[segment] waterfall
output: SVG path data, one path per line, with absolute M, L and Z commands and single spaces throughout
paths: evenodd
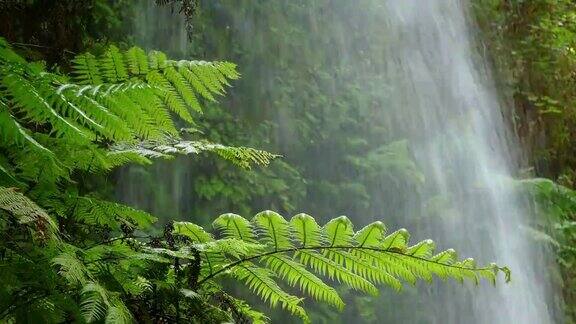
M 334 210 L 332 216 L 346 211 L 355 223 L 362 224 L 381 217 L 390 225 L 407 227 L 419 239 L 434 238 L 440 249 L 453 247 L 466 256 L 474 256 L 479 263 L 494 261 L 512 268 L 512 283 L 504 284 L 501 279 L 495 288 L 484 282 L 479 286 L 452 284 L 419 285 L 399 295 L 384 290 L 382 297 L 362 301 L 376 313 L 375 317 L 360 317 L 352 310 L 342 316 L 350 321 L 422 323 L 549 323 L 560 320 L 553 309 L 544 253 L 525 233 L 530 219 L 521 197 L 509 183 L 521 164 L 516 150 L 517 144 L 508 119 L 509 111 L 506 98 L 496 88 L 485 56 L 479 52 L 474 24 L 467 0 L 360 0 L 351 9 L 351 0 L 295 1 L 293 5 L 305 7 L 301 16 L 292 15 L 290 10 L 269 11 L 273 6 L 290 7 L 292 1 L 242 1 L 232 4 L 224 1 L 201 1 L 202 12 L 211 13 L 215 18 L 206 30 L 214 29 L 229 42 L 229 46 L 207 46 L 206 56 L 198 59 L 225 59 L 237 62 L 243 75 L 232 95 L 244 101 L 236 102 L 223 100 L 222 104 L 238 115 L 264 116 L 277 124 L 274 143 L 293 165 L 304 159 L 312 159 L 318 167 L 311 172 L 317 174 L 340 167 L 331 159 L 331 148 L 323 146 L 305 155 L 293 151 L 301 142 L 295 129 L 296 114 L 286 107 L 274 106 L 275 102 L 290 97 L 294 106 L 309 106 L 312 99 L 302 96 L 309 89 L 297 88 L 289 96 L 273 88 L 292 81 L 286 74 L 301 65 L 312 55 L 333 70 L 329 82 L 319 83 L 321 92 L 333 97 L 352 90 L 346 86 L 354 81 L 363 96 L 374 96 L 374 102 L 358 102 L 358 110 L 372 114 L 369 118 L 354 121 L 386 130 L 365 140 L 374 145 L 383 145 L 399 139 L 406 140 L 415 161 L 425 179 L 421 187 L 396 186 L 384 181 L 367 186 L 372 215 L 352 214 L 354 210 Z M 150 3 L 143 5 L 135 39 L 142 45 L 186 56 L 186 41 L 182 21 L 175 13 L 155 8 Z M 164 196 L 172 196 L 171 210 L 180 218 L 190 217 L 191 171 L 178 159 L 176 168 L 163 163 L 152 171 L 156 176 L 144 182 L 158 182 Z M 142 192 L 143 182 L 139 173 L 124 171 L 119 196 L 124 200 L 157 212 L 152 202 L 157 198 Z M 279 19 L 285 24 L 304 25 L 305 33 L 270 28 Z M 330 119 L 340 107 L 329 101 L 322 109 L 323 120 Z M 315 215 L 309 208 L 315 195 L 308 195 L 297 209 Z M 274 33 L 290 33 L 293 43 L 280 43 Z M 156 34 L 151 36 L 155 26 L 179 26 Z M 361 170 L 346 168 L 343 172 L 352 176 L 363 176 Z M 360 303 L 356 297 L 349 297 L 347 304 Z M 350 197 L 336 197 L 340 200 L 354 204 Z M 254 58 L 244 54 L 243 49 L 260 56 Z M 248 84 L 255 84 L 253 92 L 247 93 Z M 214 44 L 223 39 L 207 39 Z M 265 50 L 272 43 L 273 52 Z
M 467 1 L 451 0 L 410 0 L 386 1 L 387 19 L 384 33 L 392 35 L 388 40 L 386 80 L 393 87 L 390 98 L 392 125 L 409 139 L 419 165 L 424 167 L 427 185 L 415 207 L 436 196 L 449 198 L 455 216 L 427 221 L 427 233 L 481 260 L 492 260 L 509 265 L 513 272 L 513 281 L 508 285 L 501 285 L 496 289 L 482 287 L 469 295 L 443 293 L 448 295 L 439 299 L 446 314 L 437 316 L 435 322 L 471 323 L 548 323 L 553 321 L 546 304 L 547 277 L 543 268 L 542 259 L 524 232 L 527 211 L 522 208 L 521 201 L 506 182 L 508 178 L 517 173 L 517 161 L 509 154 L 517 145 L 504 118 L 505 108 L 499 98 L 486 63 L 475 50 L 473 26 L 468 17 Z

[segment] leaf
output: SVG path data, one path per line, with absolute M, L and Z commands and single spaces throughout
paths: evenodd
M 469 280 L 479 284 L 479 277 L 495 284 L 497 272 L 503 272 L 507 281 L 510 274 L 506 267 L 500 267 L 493 264 L 479 268 L 472 259 L 457 260 L 456 252 L 450 249 L 434 255 L 435 243 L 431 240 L 424 240 L 408 247 L 409 232 L 402 228 L 385 237 L 386 227 L 382 222 L 374 222 L 355 232 L 351 221 L 343 216 L 332 219 L 321 228 L 312 217 L 305 214 L 297 214 L 289 222 L 279 214 L 271 211 L 264 211 L 257 214 L 249 221 L 236 214 L 224 214 L 214 221 L 214 227 L 224 234 L 224 238 L 195 246 L 203 251 L 201 264 L 206 264 L 198 282 L 201 287 L 221 275 L 229 275 L 243 282 L 257 295 L 274 307 L 280 304 L 300 317 L 300 299 L 285 292 L 280 283 L 298 288 L 318 301 L 331 305 L 340 310 L 344 305 L 336 290 L 321 278 L 325 278 L 347 285 L 353 289 L 373 295 L 378 294 L 377 286 L 384 285 L 400 292 L 404 281 L 414 285 L 419 279 L 430 281 L 436 276 L 443 279 L 450 278 L 460 281 Z

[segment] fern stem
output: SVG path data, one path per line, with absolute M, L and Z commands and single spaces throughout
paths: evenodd
M 492 267 L 474 268 L 468 268 L 434 261 L 424 258 L 402 253 L 392 249 L 382 249 L 373 247 L 353 246 L 315 246 L 311 247 L 300 247 L 277 250 L 271 251 L 241 259 L 229 264 L 221 269 L 209 275 L 198 282 L 198 286 L 200 286 L 207 281 L 245 262 L 247 262 L 264 257 L 276 254 L 294 252 L 305 250 L 328 250 L 332 249 L 339 250 L 366 250 L 395 255 L 399 255 L 428 263 L 435 264 L 455 269 L 467 270 L 475 272 L 494 269 Z

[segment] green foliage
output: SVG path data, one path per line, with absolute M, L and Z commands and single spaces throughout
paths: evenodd
M 293 287 L 321 302 L 342 310 L 344 303 L 333 285 L 340 282 L 360 291 L 377 294 L 377 285 L 387 285 L 397 290 L 401 289 L 401 281 L 431 280 L 433 275 L 457 280 L 487 278 L 494 282 L 498 271 L 503 271 L 509 280 L 508 268 L 493 265 L 477 269 L 470 258 L 458 262 L 452 250 L 433 255 L 434 244 L 428 240 L 408 247 L 408 232 L 401 230 L 384 237 L 385 227 L 378 221 L 355 233 L 347 217 L 339 217 L 320 227 L 312 217 L 300 214 L 288 221 L 278 214 L 266 210 L 249 221 L 235 214 L 225 214 L 214 220 L 217 236 L 195 224 L 186 222 L 168 222 L 163 231 L 153 225 L 157 218 L 148 213 L 107 199 L 92 181 L 95 174 L 104 177 L 115 168 L 132 163 L 149 164 L 152 158 L 211 151 L 221 158 L 246 169 L 253 165 L 266 165 L 278 155 L 244 147 L 230 147 L 200 139 L 188 140 L 176 128 L 177 123 L 192 122 L 192 114 L 200 109 L 200 100 L 214 100 L 214 95 L 223 93 L 227 80 L 238 77 L 231 64 L 168 60 L 161 52 L 145 53 L 136 47 L 124 52 L 112 46 L 101 56 L 82 54 L 74 59 L 73 77 L 47 70 L 42 64 L 28 62 L 12 50 L 4 40 L 0 40 L 0 129 L 3 140 L 0 144 L 0 232 L 4 238 L 0 243 L 0 320 L 8 322 L 77 323 L 190 322 L 263 322 L 268 319 L 243 301 L 232 296 L 221 287 L 219 278 L 229 277 L 248 286 L 251 291 L 272 306 L 279 306 L 309 322 L 302 298 L 294 295 L 283 286 Z
M 505 3 L 501 1 L 483 0 L 475 4 L 476 12 L 498 68 L 507 89 L 514 96 L 517 130 L 526 147 L 531 150 L 531 157 L 538 176 L 546 177 L 559 180 L 563 184 L 573 188 L 575 182 L 576 161 L 574 157 L 574 135 L 572 131 L 576 122 L 576 113 L 574 106 L 576 95 L 573 85 L 573 72 L 576 67 L 576 4 L 569 0 L 510 1 Z
M 497 272 L 502 271 L 508 282 L 510 274 L 507 268 L 494 265 L 482 268 L 476 267 L 473 259 L 457 260 L 455 250 L 449 250 L 434 254 L 434 244 L 430 239 L 408 246 L 409 233 L 403 229 L 386 235 L 386 227 L 380 222 L 374 222 L 355 232 L 349 219 L 343 216 L 331 220 L 321 228 L 312 216 L 299 214 L 288 220 L 273 211 L 264 211 L 254 216 L 251 221 L 234 214 L 223 214 L 212 223 L 221 234 L 219 239 L 215 239 L 201 228 L 193 224 L 180 222 L 174 223 L 174 233 L 189 238 L 203 255 L 198 285 L 202 285 L 221 276 L 230 276 L 242 282 L 272 307 L 279 305 L 306 321 L 310 320 L 302 307 L 304 298 L 292 295 L 281 288 L 281 283 L 298 289 L 318 302 L 329 304 L 337 309 L 343 309 L 344 302 L 333 287 L 323 281 L 327 279 L 329 283 L 339 282 L 364 293 L 378 294 L 377 285 L 385 285 L 397 290 L 401 289 L 403 281 L 414 284 L 417 279 L 431 280 L 434 275 L 443 279 L 452 278 L 461 281 L 468 279 L 476 283 L 483 277 L 495 284 Z
M 397 290 L 401 288 L 400 279 L 412 283 L 417 279 L 432 280 L 432 275 L 459 280 L 470 279 L 477 284 L 480 277 L 486 278 L 495 284 L 497 272 L 503 271 L 509 281 L 508 268 L 493 265 L 483 268 L 476 267 L 472 259 L 458 261 L 452 249 L 433 255 L 434 245 L 429 239 L 408 247 L 408 233 L 403 229 L 385 236 L 386 228 L 381 222 L 372 223 L 354 233 L 351 222 L 345 217 L 337 217 L 321 228 L 310 215 L 298 214 L 288 221 L 278 214 L 270 211 L 263 211 L 249 221 L 237 215 L 225 214 L 214 220 L 214 226 L 221 233 L 218 239 L 194 223 L 177 222 L 166 228 L 162 236 L 153 236 L 137 239 L 132 230 L 123 228 L 124 234 L 83 248 L 68 244 L 55 227 L 50 228 L 54 235 L 50 236 L 43 235 L 42 242 L 32 243 L 28 250 L 51 259 L 47 278 L 38 278 L 30 283 L 10 282 L 2 292 L 2 300 L 11 303 L 19 290 L 39 293 L 38 300 L 32 300 L 33 304 L 53 302 L 53 313 L 18 313 L 16 304 L 3 305 L 4 317 L 20 320 L 39 317 L 48 322 L 60 312 L 72 311 L 88 322 L 103 320 L 110 323 L 130 323 L 135 315 L 141 320 L 150 316 L 201 321 L 201 315 L 192 311 L 193 306 L 180 298 L 193 296 L 195 303 L 206 304 L 218 288 L 217 279 L 223 276 L 229 276 L 245 284 L 272 307 L 279 306 L 309 322 L 302 304 L 304 299 L 290 294 L 283 289 L 278 280 L 298 289 L 318 301 L 342 310 L 344 303 L 334 288 L 324 281 L 333 283 L 340 282 L 360 291 L 377 295 L 376 285 L 387 285 Z M 19 218 L 25 210 L 31 214 L 25 218 L 46 214 L 42 209 L 14 190 L 1 187 L 0 208 L 11 213 L 4 219 Z M 10 248 L 10 244 L 23 244 L 27 239 L 4 241 L 3 276 L 21 279 L 27 273 L 14 258 L 28 256 Z M 263 316 L 239 302 L 236 316 L 248 316 L 256 322 L 263 320 Z M 33 224 L 22 222 L 11 230 L 27 227 L 36 232 L 46 233 L 46 227 L 38 220 Z M 71 305 L 69 299 L 56 301 L 62 293 L 79 294 L 80 304 Z M 49 290 L 29 287 L 48 279 L 53 281 Z M 154 303 L 168 300 L 162 309 L 149 308 L 146 297 Z M 89 223 L 92 229 L 108 226 L 99 222 Z M 130 208 L 112 207 L 119 215 Z M 22 206 L 20 214 L 12 212 L 16 206 Z M 150 297 L 151 287 L 156 287 L 155 293 Z
M 129 38 L 124 32 L 130 25 L 131 19 L 136 12 L 135 3 L 129 0 L 96 0 L 61 2 L 48 2 L 40 0 L 34 0 L 26 1 L 16 0 L 14 1 L 3 1 L 0 5 L 0 36 L 4 37 L 28 57 L 34 60 L 45 60 L 49 66 L 56 64 L 66 69 L 69 67 L 70 60 L 75 54 L 86 50 L 86 48 L 114 42 L 126 42 Z
M 0 136 L 7 145 L 15 145 L 25 150 L 11 157 L 18 164 L 27 164 L 29 177 L 35 177 L 50 164 L 52 172 L 43 175 L 44 180 L 67 178 L 71 167 L 89 171 L 109 170 L 130 162 L 149 164 L 148 157 L 165 157 L 176 152 L 194 153 L 203 151 L 212 152 L 248 169 L 251 164 L 267 164 L 275 155 L 248 148 L 237 148 L 203 142 L 183 142 L 170 115 L 171 110 L 188 122 L 192 121 L 188 107 L 192 106 L 196 111 L 200 111 L 199 102 L 184 98 L 199 95 L 215 100 L 212 94 L 222 93 L 227 78 L 238 78 L 233 65 L 225 62 L 214 63 L 183 61 L 176 62 L 167 60 L 161 52 L 152 52 L 147 56 L 140 48 L 133 48 L 123 53 L 113 46 L 100 59 L 88 54 L 79 55 L 75 60 L 75 77 L 71 78 L 45 71 L 41 64 L 27 62 L 15 53 L 4 40 L 0 40 L 0 58 L 2 65 L 0 72 L 0 87 L 2 91 L 0 118 Z M 103 150 L 111 142 L 118 142 L 121 147 L 131 146 L 143 148 L 154 142 L 154 149 Z M 181 76 L 185 74 L 195 78 L 195 83 L 188 83 Z M 74 146 L 74 156 L 59 154 L 72 148 L 67 146 Z M 149 79 L 162 78 L 163 74 L 172 81 L 165 79 L 160 84 Z M 163 148 L 162 154 L 151 154 L 155 148 Z M 3 172 L 11 175 L 10 168 L 3 168 Z M 35 161 L 25 161 L 32 156 Z
M 20 224 L 28 226 L 34 230 L 35 234 L 39 234 L 41 237 L 45 237 L 49 236 L 57 230 L 56 225 L 52 218 L 41 208 L 21 193 L 17 192 L 15 188 L 10 188 L 0 187 L 0 209 L 12 215 L 16 221 Z
M 123 53 L 112 45 L 102 57 L 98 58 L 89 53 L 80 55 L 73 60 L 75 80 L 81 84 L 98 85 L 110 83 L 117 84 L 131 80 L 138 80 L 162 90 L 155 99 L 159 102 L 148 103 L 148 106 L 163 105 L 187 122 L 193 122 L 189 107 L 196 111 L 200 112 L 201 108 L 198 97 L 202 97 L 209 100 L 214 100 L 214 95 L 224 93 L 224 86 L 228 85 L 227 79 L 235 79 L 239 77 L 234 64 L 226 62 L 180 61 L 168 60 L 164 53 L 155 51 L 147 54 L 142 49 L 134 47 Z
M 516 185 L 527 193 L 530 198 L 530 211 L 536 215 L 537 221 L 530 227 L 526 229 L 533 239 L 541 245 L 555 252 L 556 261 L 560 266 L 561 274 L 555 274 L 554 278 L 563 286 L 563 295 L 565 299 L 564 309 L 570 322 L 574 320 L 576 314 L 570 303 L 576 296 L 576 283 L 574 273 L 576 262 L 576 251 L 574 247 L 576 243 L 576 202 L 576 191 L 555 183 L 548 179 L 537 178 L 517 181 Z
M 136 47 L 122 53 L 113 46 L 98 57 L 86 53 L 75 58 L 74 77 L 47 70 L 42 63 L 30 63 L 15 52 L 6 41 L 0 38 L 0 151 L 0 231 L 5 239 L 0 246 L 2 279 L 7 281 L 0 293 L 1 319 L 31 322 L 61 322 L 66 318 L 78 321 L 132 322 L 133 314 L 126 302 L 132 296 L 150 292 L 151 282 L 138 274 L 144 269 L 150 270 L 150 262 L 168 262 L 162 256 L 135 252 L 125 244 L 113 244 L 120 232 L 133 238 L 138 236 L 133 232 L 149 229 L 156 218 L 145 212 L 105 199 L 91 188 L 91 179 L 95 173 L 105 177 L 111 170 L 130 163 L 149 164 L 152 157 L 168 157 L 179 150 L 187 153 L 212 152 L 248 169 L 252 164 L 267 164 L 275 155 L 250 148 L 225 146 L 201 140 L 185 141 L 186 134 L 176 131 L 179 121 L 174 118 L 168 100 L 182 101 L 186 112 L 178 111 L 186 119 L 201 108 L 198 100 L 190 107 L 193 96 L 215 101 L 214 95 L 222 93 L 227 78 L 237 78 L 233 65 L 226 63 L 169 61 L 159 51 L 148 55 Z M 136 149 L 119 151 L 118 147 L 143 147 L 153 142 L 155 147 L 173 145 L 175 149 L 153 156 Z M 155 73 L 166 78 L 161 85 L 150 81 Z M 129 258 L 134 262 L 116 262 L 117 258 Z M 185 83 L 177 70 L 192 82 Z
M 216 154 L 221 158 L 230 162 L 239 167 L 250 170 L 251 165 L 268 166 L 270 162 L 281 156 L 267 152 L 247 147 L 233 147 L 212 143 L 204 140 L 196 141 L 183 141 L 175 139 L 162 142 L 141 142 L 136 145 L 123 143 L 112 148 L 112 152 L 123 154 L 130 153 L 135 153 L 141 156 L 152 158 L 170 158 L 172 154 L 178 153 L 186 155 L 189 154 L 198 154 L 204 152 L 211 152 Z

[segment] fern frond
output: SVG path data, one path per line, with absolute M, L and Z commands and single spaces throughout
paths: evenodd
M 125 224 L 143 229 L 151 226 L 156 221 L 155 217 L 143 211 L 117 203 L 90 197 L 73 197 L 70 205 L 75 206 L 75 213 L 74 217 L 79 221 L 89 225 L 95 225 L 108 226 L 114 229 L 118 229 L 121 224 Z
M 281 279 L 285 281 L 291 286 L 297 286 L 315 299 L 320 302 L 324 302 L 341 310 L 344 308 L 344 303 L 334 288 L 331 287 L 326 284 L 319 278 L 308 270 L 306 270 L 304 266 L 298 262 L 294 261 L 283 255 L 272 255 L 262 258 L 267 267 L 275 273 Z
M 193 86 L 196 92 L 206 99 L 210 101 L 215 101 L 215 99 L 211 92 L 195 74 L 187 68 L 181 64 L 179 64 L 178 72 L 184 77 L 189 84 Z
M 204 84 L 209 92 L 220 94 L 224 93 L 224 86 L 229 85 L 227 79 L 238 79 L 240 75 L 236 72 L 236 68 L 235 64 L 228 62 L 217 62 L 195 61 L 180 61 L 172 63 L 182 68 L 186 68 L 193 74 L 200 83 Z M 210 100 L 210 96 L 202 95 Z
M 173 86 L 175 88 L 186 104 L 196 111 L 201 113 L 202 109 L 199 102 L 194 93 L 193 86 L 188 83 L 186 79 L 182 76 L 181 72 L 171 67 L 164 70 L 164 75 L 166 78 Z
M 90 96 L 78 96 L 74 94 L 70 94 L 66 91 L 63 91 L 60 100 L 70 106 L 75 107 L 83 107 L 84 111 L 84 115 L 98 125 L 94 130 L 100 133 L 106 138 L 118 141 L 128 141 L 132 140 L 132 131 L 127 123 L 118 116 L 112 113 L 109 108 L 105 106 L 98 100 Z M 74 110 L 80 110 L 79 108 Z
M 48 122 L 52 127 L 51 132 L 57 136 L 68 136 L 70 140 L 74 138 L 85 139 L 90 139 L 91 135 L 84 130 L 80 126 L 58 114 L 54 109 L 47 101 L 44 94 L 27 79 L 21 75 L 14 73 L 9 73 L 2 78 L 2 83 L 5 87 L 10 99 L 10 103 L 17 110 L 25 116 L 24 118 L 28 121 L 42 124 Z
M 246 219 L 239 215 L 231 213 L 227 213 L 219 216 L 212 224 L 214 228 L 220 231 L 227 237 L 236 238 L 244 241 L 251 242 L 256 242 L 256 236 L 253 231 L 252 224 Z
M 202 140 L 200 141 L 183 141 L 171 139 L 160 142 L 147 141 L 136 144 L 123 143 L 112 146 L 112 152 L 133 152 L 147 158 L 168 158 L 175 154 L 199 154 L 205 152 L 213 153 L 224 159 L 229 161 L 236 165 L 245 169 L 250 169 L 252 165 L 266 166 L 273 160 L 281 156 L 264 151 L 246 147 L 234 147 L 217 144 Z
M 90 282 L 83 286 L 81 293 L 82 299 L 80 305 L 82 314 L 86 322 L 89 323 L 96 321 L 105 317 L 107 309 L 110 304 L 110 298 L 108 295 L 108 291 L 96 282 Z
M 247 242 L 233 238 L 229 238 L 227 239 L 222 239 L 195 246 L 200 248 L 202 250 L 207 251 L 211 253 L 216 253 L 226 257 L 231 256 L 233 260 L 237 260 L 250 255 L 257 251 L 264 251 L 265 246 L 260 244 Z
M 357 232 L 356 232 L 354 236 L 354 240 L 358 243 L 359 246 L 374 247 L 379 245 L 382 241 L 387 230 L 385 225 L 381 221 L 376 221 L 366 226 Z
M 132 163 L 135 164 L 148 165 L 152 163 L 151 160 L 139 154 L 132 152 L 106 152 L 106 163 L 108 170 L 128 164 Z
M 149 71 L 148 61 L 148 57 L 145 51 L 137 47 L 133 47 L 125 52 L 126 61 L 128 65 L 130 73 L 134 75 L 146 75 Z
M 37 142 L 28 132 L 10 113 L 6 104 L 0 100 L 0 138 L 2 139 L 2 143 L 8 143 L 12 142 L 21 147 L 25 145 L 29 145 L 34 148 L 38 149 L 43 154 L 53 155 L 51 151 Z
M 159 97 L 154 94 L 147 91 L 140 91 L 135 95 L 131 95 L 131 97 L 151 119 L 157 129 L 164 132 L 170 136 L 177 136 L 178 132 L 173 122 L 167 109 L 164 108 L 162 101 Z
M 443 279 L 450 278 L 460 281 L 468 280 L 478 284 L 481 277 L 495 284 L 497 272 L 503 272 L 508 282 L 509 269 L 492 264 L 485 267 L 477 267 L 472 259 L 457 260 L 455 252 L 451 249 L 434 255 L 435 243 L 427 239 L 408 247 L 409 233 L 404 228 L 386 236 L 386 226 L 380 222 L 374 222 L 355 232 L 352 223 L 346 216 L 334 218 L 321 228 L 312 217 L 305 214 L 298 214 L 289 221 L 273 211 L 264 211 L 256 215 L 251 221 L 234 214 L 223 214 L 213 222 L 214 227 L 224 235 L 225 239 L 243 240 L 256 245 L 243 247 L 242 253 L 217 249 L 219 238 L 203 245 L 204 255 L 219 252 L 227 256 L 217 260 L 210 260 L 212 270 L 203 272 L 199 284 L 203 284 L 222 274 L 229 274 L 244 282 L 259 296 L 274 306 L 281 300 L 293 314 L 299 314 L 299 298 L 285 294 L 276 281 L 283 281 L 319 301 L 327 303 L 339 309 L 343 308 L 343 302 L 334 289 L 323 281 L 321 277 L 342 283 L 354 289 L 374 295 L 378 293 L 376 285 L 385 285 L 400 291 L 404 282 L 414 283 L 419 279 L 430 281 L 435 276 Z M 257 263 L 263 264 L 268 270 L 257 267 Z
M 281 307 L 300 317 L 305 322 L 309 322 L 309 318 L 304 309 L 300 305 L 301 299 L 291 295 L 282 290 L 272 278 L 273 274 L 268 270 L 258 267 L 248 262 L 247 263 L 240 265 L 232 270 L 233 276 L 238 280 L 244 283 L 256 294 L 273 307 L 277 306 L 280 302 Z
M 292 248 L 290 228 L 289 223 L 280 215 L 271 211 L 264 211 L 254 216 L 252 223 L 256 224 L 256 227 L 262 230 L 263 243 L 271 246 L 276 250 L 288 249 Z
M 348 286 L 356 290 L 361 291 L 374 296 L 379 294 L 376 286 L 365 278 L 350 271 L 340 264 L 335 262 L 319 253 L 315 251 L 310 251 L 302 250 L 295 253 L 295 256 L 299 257 L 301 263 L 312 269 L 320 275 L 325 276 L 332 280 L 335 280 Z
M 353 226 L 352 222 L 345 216 L 341 216 L 331 220 L 324 226 L 324 230 L 327 236 L 327 239 L 330 246 L 343 246 L 352 244 L 353 234 L 354 236 Z
M 147 82 L 152 85 L 163 90 L 159 93 L 163 101 L 167 107 L 185 121 L 188 122 L 192 122 L 193 119 L 188 110 L 185 100 L 184 100 L 166 77 L 156 71 L 153 71 L 147 74 Z
M 167 108 L 187 122 L 194 121 L 188 107 L 197 112 L 202 112 L 200 97 L 213 101 L 215 94 L 224 94 L 224 86 L 229 86 L 228 80 L 238 79 L 239 75 L 234 64 L 228 62 L 182 61 L 169 60 L 163 52 L 153 51 L 147 54 L 142 49 L 135 47 L 123 52 L 112 45 L 101 57 L 96 57 L 90 54 L 82 54 L 73 59 L 75 80 L 80 84 L 91 85 L 101 85 L 107 83 L 122 83 L 128 80 L 138 80 L 159 88 L 156 94 Z
M 193 223 L 187 222 L 174 222 L 174 227 L 173 234 L 185 236 L 189 238 L 194 242 L 200 243 L 204 243 L 209 242 L 214 240 L 211 234 L 207 232 L 200 226 Z
M 52 94 L 53 104 L 62 107 L 62 112 L 77 118 L 93 130 L 109 138 L 117 140 L 132 140 L 132 132 L 140 138 L 149 139 L 159 139 L 164 131 L 174 134 L 173 122 L 159 103 L 157 95 L 158 89 L 142 82 L 124 82 L 115 84 L 86 85 L 82 86 L 68 83 L 62 85 Z
M 70 284 L 75 285 L 83 285 L 87 283 L 90 277 L 89 273 L 84 264 L 70 251 L 67 251 L 60 254 L 52 259 L 52 264 L 59 268 L 58 273 L 67 280 Z
M 120 83 L 126 81 L 128 78 L 128 73 L 124 59 L 123 55 L 117 47 L 112 44 L 106 51 L 103 58 L 100 60 L 101 66 L 104 76 L 108 82 L 113 83 Z
M 254 324 L 261 324 L 268 323 L 270 319 L 263 313 L 260 312 L 253 309 L 247 304 L 243 301 L 235 298 L 231 298 L 231 300 L 236 308 L 238 309 L 240 313 L 247 317 Z
M 24 195 L 16 191 L 16 188 L 6 188 L 0 186 L 0 210 L 4 210 L 14 216 L 20 224 L 26 224 L 31 226 L 35 232 L 39 233 L 43 238 L 56 232 L 57 226 L 53 219 L 41 208 L 35 203 Z
M 329 259 L 343 266 L 353 273 L 377 285 L 387 285 L 397 291 L 402 290 L 402 283 L 393 275 L 381 268 L 376 267 L 375 265 L 363 259 L 356 257 L 356 255 L 350 251 L 346 251 L 342 249 L 326 249 L 323 254 Z
M 76 96 L 90 95 L 91 96 L 107 96 L 134 91 L 141 90 L 141 93 L 147 93 L 148 90 L 155 89 L 150 85 L 140 81 L 126 81 L 126 82 L 93 84 L 84 85 L 72 83 L 66 83 L 59 86 L 56 90 L 58 94 L 66 92 Z
M 100 66 L 100 62 L 96 58 L 95 56 L 89 53 L 85 53 L 76 56 L 72 61 L 74 65 L 74 69 L 73 73 L 76 77 L 76 79 L 80 84 L 84 84 L 97 85 L 104 83 L 99 66 Z
M 113 96 L 99 96 L 95 99 L 103 106 L 108 107 L 109 111 L 123 120 L 133 130 L 135 137 L 149 139 L 160 139 L 163 135 L 155 125 L 152 118 L 135 102 L 132 99 L 127 93 L 120 93 Z
M 317 246 L 323 243 L 322 229 L 320 227 L 312 216 L 302 213 L 294 216 L 290 221 L 291 227 L 293 228 L 295 237 L 301 245 L 303 247 Z
M 130 312 L 124 303 L 118 299 L 112 303 L 112 304 L 108 309 L 105 320 L 105 324 L 129 324 L 133 323 L 133 319 Z

